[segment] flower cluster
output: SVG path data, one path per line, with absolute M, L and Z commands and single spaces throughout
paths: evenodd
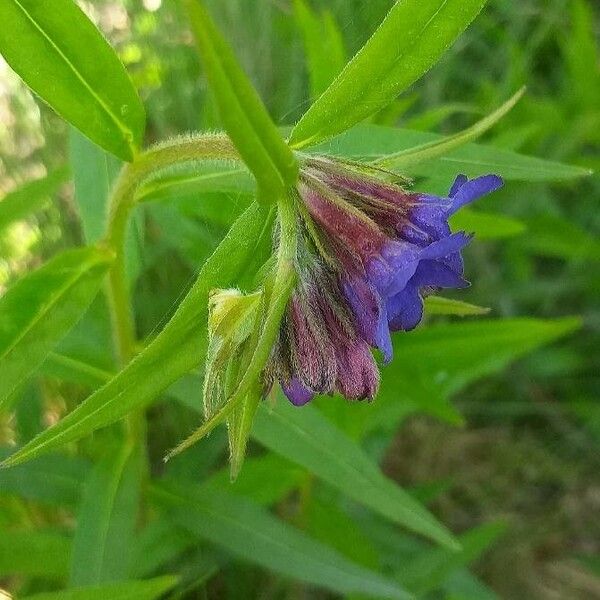
M 286 396 L 294 405 L 304 405 L 317 394 L 330 394 L 337 391 L 349 399 L 373 399 L 378 388 L 379 372 L 369 347 L 380 349 L 386 363 L 392 359 L 391 331 L 415 329 L 423 316 L 423 298 L 437 289 L 466 287 L 461 252 L 471 238 L 463 232 L 452 233 L 447 219 L 462 206 L 501 187 L 503 180 L 492 174 L 470 180 L 459 175 L 445 198 L 408 191 L 396 184 L 383 181 L 374 170 L 328 158 L 316 157 L 305 160 L 294 197 L 298 215 L 299 242 L 296 263 L 298 283 L 289 302 L 267 372 L 268 383 L 279 381 Z

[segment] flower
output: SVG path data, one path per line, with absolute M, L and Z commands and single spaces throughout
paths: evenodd
M 340 393 L 348 399 L 374 399 L 379 384 L 379 371 L 369 347 L 380 349 L 386 364 L 392 359 L 391 331 L 415 329 L 423 317 L 423 298 L 437 289 L 466 287 L 461 251 L 471 240 L 465 232 L 451 233 L 448 218 L 466 204 L 501 187 L 502 179 L 494 174 L 471 179 L 459 174 L 446 197 L 407 191 L 399 185 L 382 180 L 375 169 L 323 157 L 312 157 L 305 160 L 294 195 L 298 216 L 299 243 L 296 261 L 298 283 L 289 302 L 267 372 L 269 384 L 277 378 L 289 400 L 296 405 L 306 404 L 317 394 Z

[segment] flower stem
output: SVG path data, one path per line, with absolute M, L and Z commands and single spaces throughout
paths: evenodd
M 131 300 L 131 293 L 126 270 L 125 245 L 129 220 L 136 203 L 136 192 L 139 186 L 155 172 L 174 165 L 202 159 L 221 159 L 226 160 L 239 159 L 237 152 L 228 137 L 222 134 L 210 134 L 206 135 L 191 135 L 173 139 L 149 149 L 138 156 L 135 161 L 124 166 L 115 185 L 109 201 L 108 227 L 105 242 L 115 252 L 115 260 L 109 273 L 107 294 L 112 326 L 114 347 L 119 367 L 123 367 L 132 360 L 135 354 L 136 340 L 135 323 Z M 128 436 L 134 441 L 144 442 L 146 427 L 143 413 L 134 414 L 128 418 L 127 425 Z

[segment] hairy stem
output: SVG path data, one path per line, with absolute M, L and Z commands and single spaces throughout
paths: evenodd
M 176 138 L 152 148 L 140 154 L 134 162 L 124 166 L 116 183 L 109 202 L 108 228 L 105 240 L 107 244 L 115 253 L 115 260 L 109 274 L 107 294 L 112 326 L 114 347 L 118 363 L 121 368 L 134 358 L 136 343 L 135 323 L 131 300 L 131 290 L 127 279 L 125 245 L 129 220 L 136 201 L 136 192 L 139 186 L 155 172 L 167 167 L 192 161 L 206 159 L 239 159 L 237 152 L 228 137 L 222 134 L 208 134 L 206 135 L 192 135 Z M 128 435 L 133 440 L 144 441 L 146 430 L 144 415 L 140 414 L 131 414 L 127 423 Z

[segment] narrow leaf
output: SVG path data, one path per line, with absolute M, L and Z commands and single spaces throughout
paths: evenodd
M 10 66 L 22 77 L 26 84 L 64 118 L 97 144 L 124 160 L 132 160 L 142 140 L 145 121 L 144 109 L 133 85 L 119 59 L 101 34 L 72 0 L 4 0 L 0 5 L 0 51 Z
M 177 578 L 173 576 L 165 576 L 143 581 L 132 581 L 79 588 L 75 589 L 35 594 L 21 598 L 23 600 L 137 600 L 156 600 L 177 585 Z
M 93 394 L 57 424 L 43 432 L 3 463 L 6 466 L 20 463 L 117 421 L 133 410 L 138 409 L 151 403 L 170 385 L 201 362 L 206 348 L 206 332 L 205 328 L 209 293 L 213 288 L 231 286 L 251 270 L 251 266 L 257 261 L 259 266 L 266 258 L 264 250 L 270 246 L 270 228 L 272 214 L 255 203 L 240 217 L 214 253 L 204 265 L 194 285 L 179 307 L 176 313 L 163 330 L 135 359 L 103 387 Z
M 311 96 L 314 100 L 321 95 L 341 71 L 345 64 L 346 58 L 342 36 L 331 12 L 327 11 L 320 15 L 315 13 L 305 0 L 294 0 L 296 19 L 301 29 L 307 61 L 310 83 Z
M 460 537 L 462 549 L 459 553 L 452 553 L 439 549 L 429 550 L 421 553 L 406 565 L 400 573 L 400 579 L 408 588 L 420 597 L 440 587 L 452 573 L 476 560 L 482 554 L 505 532 L 506 526 L 500 522 L 496 522 L 483 525 L 467 532 Z
M 234 555 L 272 571 L 343 594 L 360 593 L 379 598 L 411 598 L 397 584 L 374 572 L 355 564 L 335 551 L 271 515 L 256 505 L 245 499 L 211 489 L 201 488 L 191 489 L 177 487 L 171 484 L 156 490 L 157 499 L 172 509 L 172 517 L 176 522 L 195 535 L 225 549 Z
M 590 233 L 566 219 L 547 214 L 543 214 L 527 221 L 528 235 L 519 241 L 526 249 L 543 256 L 551 256 L 568 260 L 600 260 L 600 240 Z
M 33 462 L 8 470 L 0 470 L 0 494 L 13 494 L 22 498 L 54 506 L 76 506 L 80 500 L 81 492 L 81 484 L 88 474 L 89 470 L 89 464 L 81 459 L 58 454 L 45 456 Z M 8 453 L 3 451 L 0 456 L 5 457 Z
M 526 181 L 559 181 L 588 176 L 592 173 L 589 169 L 528 156 L 488 145 L 470 143 L 454 150 L 444 156 L 413 165 L 405 170 L 407 175 L 442 178 L 451 182 L 458 172 L 473 177 L 489 173 L 496 173 L 507 180 Z M 373 161 L 395 153 L 431 142 L 443 140 L 442 136 L 427 132 L 371 125 L 361 125 L 315 148 L 311 148 L 311 152 L 326 153 L 361 160 Z
M 450 222 L 453 229 L 466 231 L 470 233 L 474 233 L 478 240 L 499 239 L 503 239 L 520 235 L 527 230 L 526 224 L 519 220 L 499 214 L 494 214 L 465 208 L 451 217 Z
M 17 282 L 0 300 L 0 409 L 17 386 L 23 383 L 38 367 L 52 349 L 76 323 L 96 295 L 113 256 L 101 248 L 89 247 L 65 252 Z
M 141 481 L 141 456 L 139 448 L 133 448 L 129 442 L 121 442 L 118 447 L 107 446 L 104 457 L 94 468 L 85 484 L 83 498 L 79 510 L 71 557 L 70 586 L 75 587 L 97 584 L 110 581 L 126 580 L 130 574 L 134 534 L 138 510 L 138 503 Z
M 59 187 L 63 183 L 68 179 L 68 168 L 60 168 L 47 175 L 46 177 L 32 181 L 7 194 L 0 202 L 0 231 L 12 223 L 25 218 L 40 208 L 43 204 Z
M 0 577 L 15 576 L 19 575 L 24 576 L 42 577 L 62 580 L 67 575 L 69 555 L 71 544 L 67 537 L 56 532 L 39 530 L 35 531 L 0 531 Z
M 425 299 L 425 309 L 427 314 L 440 315 L 450 315 L 463 316 L 482 315 L 490 312 L 489 308 L 482 307 L 467 303 L 462 301 L 435 296 L 430 296 Z
M 515 360 L 540 347 L 572 333 L 581 327 L 581 320 L 573 317 L 553 320 L 542 320 L 523 318 L 497 320 L 489 319 L 433 325 L 417 330 L 406 336 L 396 336 L 394 340 L 394 354 L 404 358 L 394 363 L 394 369 L 382 369 L 382 382 L 379 394 L 368 413 L 358 411 L 356 415 L 363 435 L 380 427 L 393 428 L 400 418 L 419 410 L 428 412 L 440 418 L 447 418 L 454 410 L 460 424 L 460 417 L 448 402 L 449 398 L 470 383 L 485 376 L 499 371 Z
M 367 506 L 396 523 L 449 547 L 456 548 L 456 543 L 452 535 L 424 508 L 407 493 L 381 473 L 377 466 L 356 443 L 347 437 L 313 407 L 308 406 L 298 410 L 282 399 L 271 411 L 263 405 L 257 414 L 253 431 L 253 435 L 261 444 L 307 469 L 318 477 L 361 504 Z
M 185 4 L 200 51 L 207 77 L 212 89 L 224 126 L 244 161 L 257 179 L 259 187 L 272 196 L 268 200 L 272 202 L 283 189 L 295 183 L 298 171 L 297 161 L 269 116 L 260 98 L 241 68 L 233 52 L 215 25 L 206 9 L 199 0 L 186 0 Z
M 120 168 L 120 162 L 84 137 L 77 130 L 71 129 L 69 139 L 69 158 L 73 173 L 75 192 L 75 198 L 81 222 L 86 243 L 90 244 L 98 242 L 105 233 L 108 210 L 108 199 L 111 188 Z
M 378 160 L 376 164 L 389 169 L 404 169 L 420 162 L 440 157 L 465 144 L 475 140 L 492 127 L 512 109 L 525 93 L 524 86 L 506 102 L 495 111 L 466 130 L 445 138 L 425 143 L 419 146 L 401 151 Z
M 291 145 L 296 148 L 312 145 L 343 131 L 382 109 L 432 67 L 481 10 L 486 0 L 398 0 L 377 30 L 327 90 L 310 108 L 293 130 L 290 140 Z
M 244 463 L 244 467 L 232 486 L 231 477 L 229 468 L 223 468 L 205 481 L 204 485 L 212 486 L 225 492 L 242 495 L 255 502 L 262 505 L 271 505 L 281 500 L 304 481 L 306 475 L 303 469 L 273 453 L 266 453 L 259 457 L 247 458 Z

